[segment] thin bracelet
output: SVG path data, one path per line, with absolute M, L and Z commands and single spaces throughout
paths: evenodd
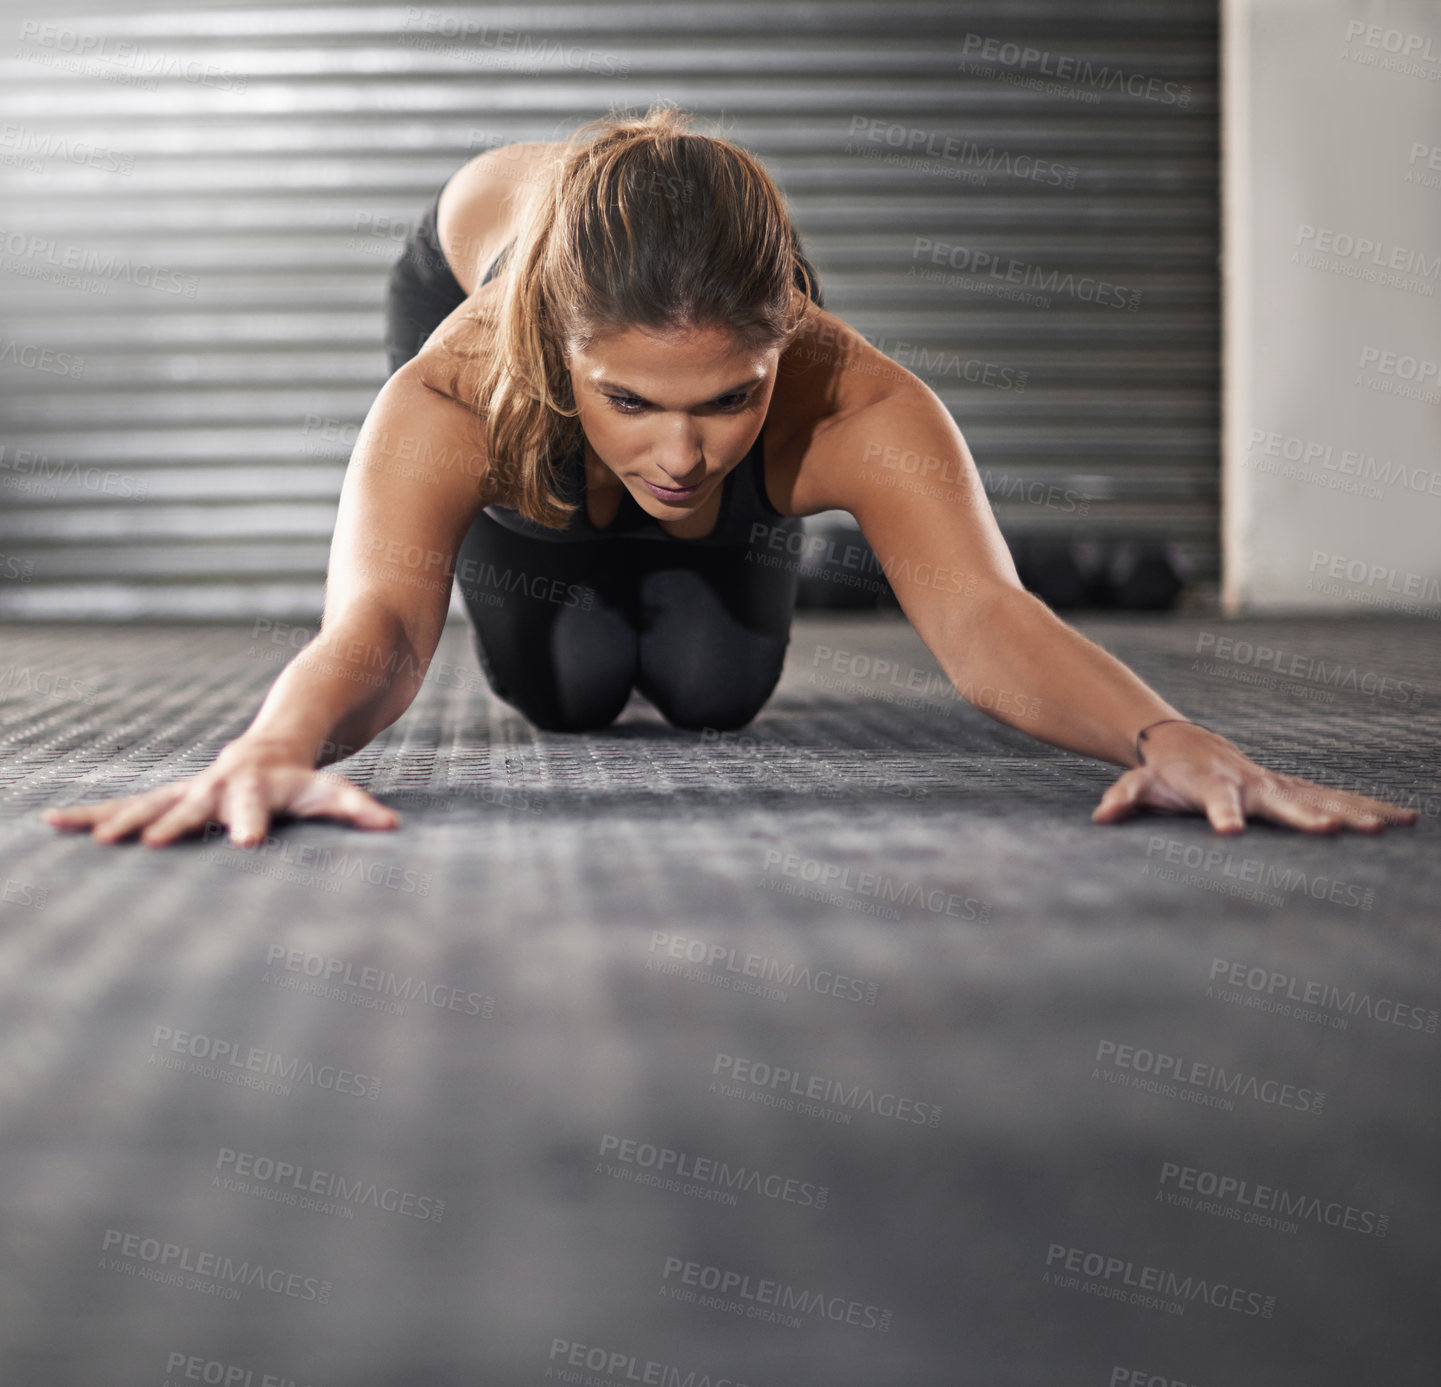
M 1185 718 L 1170 718 L 1159 720 L 1142 728 L 1138 733 L 1136 739 L 1136 752 L 1139 764 L 1143 766 L 1146 764 L 1141 747 L 1141 742 L 1150 728 L 1170 722 L 1182 722 L 1205 730 L 1216 736 L 1222 735 L 1209 728 Z M 1230 740 L 1223 737 L 1222 740 Z

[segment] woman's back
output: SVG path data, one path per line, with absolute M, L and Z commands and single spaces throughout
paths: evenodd
M 450 268 L 468 296 L 474 292 L 505 246 L 513 240 L 531 197 L 544 188 L 548 165 L 554 161 L 563 145 L 553 142 L 530 142 L 510 145 L 481 153 L 457 170 L 442 189 L 436 209 L 436 231 Z

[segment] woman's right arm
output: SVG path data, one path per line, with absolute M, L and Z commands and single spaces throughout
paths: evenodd
M 496 497 L 479 485 L 488 471 L 477 417 L 426 384 L 426 352 L 389 378 L 368 413 L 346 471 L 330 553 L 321 630 L 278 676 L 252 722 L 203 772 L 139 795 L 47 810 L 43 816 L 56 828 L 90 829 L 97 841 L 115 842 L 138 830 L 148 846 L 162 846 L 213 821 L 226 824 L 232 841 L 249 847 L 263 839 L 273 814 L 335 817 L 363 828 L 393 828 L 400 817 L 352 783 L 317 768 L 357 751 L 402 715 L 418 693 L 447 618 L 456 554 L 478 511 Z

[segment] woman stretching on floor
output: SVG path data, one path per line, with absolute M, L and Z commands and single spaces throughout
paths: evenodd
M 47 822 L 112 843 L 136 831 L 154 847 L 218 821 L 241 846 L 262 842 L 273 816 L 327 816 L 369 829 L 394 828 L 400 817 L 354 784 L 318 769 L 359 749 L 399 718 L 417 695 L 445 624 L 453 580 L 460 585 L 482 668 L 494 692 L 541 728 L 568 733 L 608 726 L 636 688 L 677 728 L 735 729 L 755 718 L 779 681 L 796 597 L 799 517 L 837 509 L 854 515 L 905 613 L 958 690 L 1006 690 L 987 714 L 1050 744 L 1129 768 L 1105 791 L 1092 820 L 1111 824 L 1142 808 L 1205 814 L 1218 833 L 1242 833 L 1248 815 L 1318 833 L 1416 822 L 1415 812 L 1263 769 L 1222 736 L 1195 724 L 1021 586 L 962 435 L 935 393 L 827 311 L 778 188 L 757 160 L 727 141 L 692 132 L 678 112 L 659 108 L 643 118 L 596 121 L 565 143 L 513 145 L 472 159 L 443 186 L 391 275 L 388 330 L 391 375 L 367 415 L 342 487 L 319 634 L 279 675 L 250 726 L 202 772 L 139 795 L 46 811 Z

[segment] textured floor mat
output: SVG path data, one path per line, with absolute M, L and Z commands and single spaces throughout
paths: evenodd
M 1431 1383 L 1441 1343 L 1433 1308 L 1441 1121 L 1437 1114 L 1441 645 L 1435 623 L 1093 618 L 1075 622 L 1182 708 L 1275 767 L 1420 807 L 1417 827 L 1322 840 L 1261 824 L 1223 841 L 1195 817 L 1153 815 L 1101 829 L 1087 815 L 1118 769 L 1048 747 L 962 703 L 905 622 L 811 616 L 798 621 L 783 682 L 760 719 L 738 734 L 675 731 L 640 699 L 604 734 L 540 734 L 486 690 L 462 627 L 451 624 L 421 698 L 399 723 L 337 769 L 405 813 L 393 835 L 289 821 L 255 853 L 197 839 L 161 852 L 58 834 L 37 817 L 42 807 L 143 789 L 197 770 L 246 725 L 291 647 L 286 633 L 237 627 L 9 626 L 0 631 L 0 989 L 0 1380 L 35 1386 L 292 1383 L 331 1387 L 651 1383 L 764 1387 L 1058 1387 L 1161 1381 L 1221 1387 Z

